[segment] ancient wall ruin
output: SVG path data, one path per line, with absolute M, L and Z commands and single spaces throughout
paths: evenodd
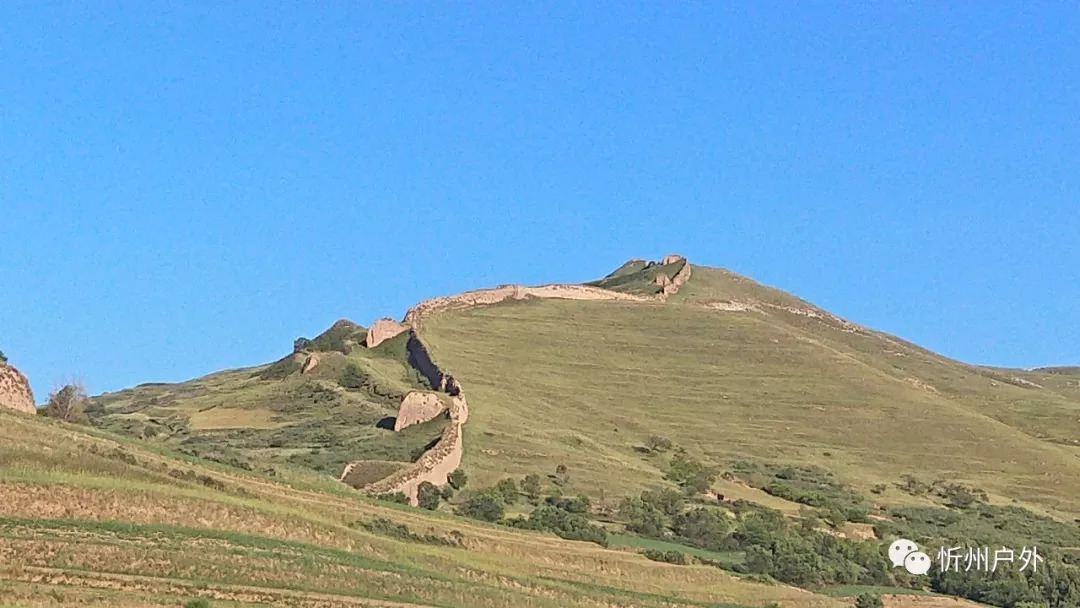
M 441 415 L 449 409 L 448 404 L 438 395 L 434 393 L 418 391 L 411 391 L 402 398 L 394 426 L 394 431 L 396 432 L 413 425 L 430 421 Z
M 4 363 L 0 363 L 0 407 L 8 408 L 32 414 L 37 412 L 31 387 L 26 377 L 15 368 Z
M 368 331 L 365 340 L 365 345 L 369 348 L 374 348 L 383 342 L 396 336 L 409 329 L 409 325 L 387 318 L 383 318 L 376 321 Z
M 680 256 L 668 256 L 665 261 L 673 257 L 677 259 L 673 263 L 684 262 L 683 266 L 671 279 L 669 283 L 663 285 L 663 289 L 662 294 L 665 298 L 678 292 L 681 287 L 690 279 L 692 271 L 691 264 Z
M 662 302 L 688 281 L 691 274 L 691 265 L 681 256 L 666 256 L 662 264 L 684 263 L 683 267 L 672 277 L 661 284 L 663 291 L 655 296 L 644 296 L 617 292 L 593 286 L 556 284 L 533 287 L 507 285 L 426 300 L 409 310 L 401 323 L 388 319 L 380 319 L 370 329 L 365 343 L 371 348 L 405 331 L 409 332 L 407 346 L 409 364 L 426 378 L 433 389 L 449 396 L 449 403 L 439 395 L 415 391 L 405 396 L 399 408 L 395 431 L 426 421 L 447 412 L 451 422 L 444 430 L 438 441 L 414 463 L 406 465 L 383 479 L 364 486 L 362 490 L 371 494 L 403 492 L 413 506 L 417 505 L 417 488 L 425 481 L 440 486 L 447 484 L 447 476 L 461 465 L 463 454 L 463 427 L 469 416 L 468 405 L 461 384 L 436 364 L 418 334 L 425 320 L 433 315 L 449 311 L 496 304 L 505 301 L 532 298 L 647 302 L 651 303 Z M 362 463 L 349 463 L 340 477 L 344 480 L 354 477 Z

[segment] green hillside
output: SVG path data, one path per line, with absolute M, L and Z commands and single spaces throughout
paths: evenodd
M 312 340 L 298 339 L 289 355 L 261 367 L 226 371 L 184 383 L 143 385 L 92 399 L 89 429 L 0 412 L 0 442 L 1 541 L 20 557 L 0 578 L 0 597 L 22 598 L 27 605 L 174 605 L 184 595 L 215 598 L 215 605 L 542 606 L 846 606 L 845 597 L 867 592 L 886 594 L 886 608 L 966 605 L 928 594 L 939 591 L 1011 608 L 1023 597 L 1051 608 L 1075 608 L 1080 592 L 1080 375 L 1075 368 L 996 369 L 957 362 L 890 335 L 855 325 L 796 297 L 735 274 L 670 256 L 660 263 L 634 260 L 586 286 L 502 287 L 422 302 L 405 317 L 412 326 L 379 322 L 368 348 L 368 329 L 343 320 Z M 1052 578 L 929 582 L 890 568 L 883 548 L 899 535 L 929 543 L 1033 543 L 1046 550 Z M 403 397 L 414 390 L 433 400 L 434 413 L 400 408 L 426 421 L 393 431 Z M 206 559 L 171 560 L 167 557 L 198 538 Z M 357 463 L 347 479 L 380 501 L 337 481 L 347 463 Z M 466 480 L 446 482 L 459 454 Z M 67 595 L 53 601 L 44 589 L 61 580 Z M 428 510 L 391 504 L 410 497 Z
M 1028 385 L 1025 372 L 980 368 L 949 360 L 896 338 L 849 324 L 799 299 L 722 270 L 696 267 L 691 281 L 665 304 L 548 300 L 529 300 L 449 312 L 425 323 L 423 334 L 435 356 L 468 387 L 473 414 L 466 431 L 466 463 L 471 470 L 493 479 L 505 473 L 547 472 L 553 462 L 569 466 L 572 490 L 609 496 L 627 494 L 662 482 L 663 465 L 638 450 L 652 434 L 665 437 L 724 470 L 740 460 L 818 465 L 864 492 L 881 482 L 890 486 L 908 473 L 930 481 L 943 477 L 976 485 L 1001 501 L 1016 500 L 1072 518 L 1080 514 L 1080 458 L 1068 447 L 1080 437 L 1080 401 L 1068 392 Z M 905 504 L 913 498 L 890 488 L 875 500 Z
M 410 390 L 428 388 L 423 379 L 408 365 L 403 336 L 370 349 L 364 347 L 365 328 L 342 320 L 316 338 L 298 344 L 295 352 L 272 364 L 255 368 L 227 371 L 180 384 L 150 384 L 96 397 L 88 411 L 95 427 L 155 442 L 187 454 L 250 470 L 273 473 L 279 465 L 290 465 L 337 477 L 347 462 L 363 459 L 406 463 L 416 460 L 441 433 L 445 420 L 436 420 L 395 433 L 391 430 L 401 397 Z

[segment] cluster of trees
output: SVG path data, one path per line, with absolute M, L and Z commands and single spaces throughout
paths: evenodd
M 585 496 L 563 497 L 556 488 L 555 493 L 541 499 L 541 478 L 534 473 L 526 476 L 519 482 L 511 478 L 504 478 L 494 485 L 470 496 L 456 508 L 458 514 L 484 521 L 504 524 L 515 528 L 549 532 L 570 540 L 580 540 L 594 542 L 606 546 L 608 542 L 607 530 L 591 522 L 588 516 L 591 505 L 589 498 Z M 506 519 L 505 508 L 517 503 L 523 494 L 528 503 L 535 505 L 528 515 Z M 553 482 L 567 478 L 566 465 L 560 465 L 552 478 Z
M 814 586 L 828 584 L 856 584 L 875 585 L 891 582 L 889 564 L 877 544 L 837 538 L 814 529 L 812 524 L 794 524 L 776 511 L 743 502 L 737 503 L 735 512 L 689 504 L 684 493 L 670 489 L 645 491 L 638 497 L 625 498 L 620 504 L 619 514 L 627 523 L 627 530 L 643 536 L 669 540 L 714 551 L 743 551 L 746 556 L 745 562 L 735 568 L 743 573 L 766 575 L 786 583 L 802 586 Z
M 1075 608 L 1080 605 L 1080 567 L 1065 562 L 1058 557 L 1050 556 L 1035 572 L 1031 567 L 1020 573 L 1019 568 L 1003 567 L 992 572 L 956 571 L 941 572 L 937 567 L 930 570 L 930 586 L 935 592 L 962 597 L 986 604 L 1008 608 Z

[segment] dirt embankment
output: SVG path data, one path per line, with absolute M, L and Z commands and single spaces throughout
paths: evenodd
M 36 413 L 36 407 L 31 387 L 26 377 L 15 368 L 4 363 L 0 363 L 0 406 L 32 414 Z

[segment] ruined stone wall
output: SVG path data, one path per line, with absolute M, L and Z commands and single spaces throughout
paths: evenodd
M 680 260 L 684 263 L 683 267 L 672 277 L 670 283 L 663 286 L 663 296 L 667 297 L 678 292 L 681 287 L 690 279 L 692 271 L 691 263 L 680 257 L 676 262 Z M 668 256 L 665 261 L 671 258 L 680 256 Z
M 426 481 L 438 486 L 446 485 L 448 475 L 460 466 L 463 455 L 463 426 L 468 417 L 468 404 L 461 394 L 452 398 L 449 410 L 451 422 L 444 430 L 438 442 L 417 461 L 384 479 L 364 487 L 364 491 L 373 494 L 401 492 L 405 494 L 413 506 L 417 505 L 417 490 L 420 484 Z M 347 466 L 343 476 L 344 479 L 352 469 Z
M 448 404 L 438 395 L 434 393 L 417 391 L 411 391 L 402 398 L 393 430 L 396 432 L 413 425 L 430 421 L 441 415 L 449 409 Z
M 409 325 L 388 318 L 384 318 L 376 321 L 368 331 L 365 340 L 365 345 L 369 348 L 374 348 L 383 342 L 396 336 L 409 329 Z
M 401 324 L 386 318 L 376 322 L 368 334 L 367 346 L 372 347 L 405 331 L 409 331 L 407 346 L 409 364 L 426 378 L 434 389 L 450 396 L 449 405 L 438 395 L 414 391 L 403 398 L 394 431 L 431 419 L 445 411 L 449 413 L 451 423 L 446 427 L 436 444 L 414 463 L 407 465 L 385 478 L 363 487 L 363 491 L 372 494 L 403 492 L 408 498 L 411 505 L 417 505 L 417 488 L 425 481 L 440 486 L 447 484 L 447 476 L 461 465 L 463 454 L 463 427 L 469 416 L 468 404 L 461 384 L 436 364 L 418 335 L 424 319 L 443 312 L 530 298 L 651 302 L 663 301 L 689 280 L 691 272 L 690 265 L 682 256 L 667 256 L 663 264 L 684 262 L 683 266 L 663 287 L 663 292 L 652 297 L 621 293 L 591 286 L 557 284 L 534 287 L 507 285 L 426 300 L 409 310 Z M 342 480 L 348 479 L 357 469 L 360 463 L 350 463 L 343 469 Z
M 529 298 L 538 298 L 591 300 L 651 301 L 648 297 L 612 291 L 597 287 L 582 285 L 553 284 L 534 287 L 515 285 L 500 286 L 496 288 L 470 291 L 454 296 L 446 296 L 426 300 L 409 310 L 405 317 L 405 324 L 415 329 L 419 328 L 425 318 L 444 312 L 494 304 L 509 300 L 521 300 Z
M 35 403 L 31 387 L 26 377 L 15 368 L 0 362 L 0 407 L 8 408 L 32 414 L 36 413 Z

